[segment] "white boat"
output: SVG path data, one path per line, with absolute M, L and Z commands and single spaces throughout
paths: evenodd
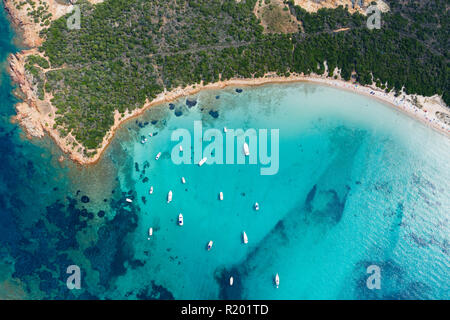
M 257 212 L 259 209 L 259 205 L 257 201 L 254 205 L 254 208 Z
M 212 247 L 213 246 L 213 242 L 214 241 L 210 240 L 207 246 L 207 250 L 209 251 Z
M 150 240 L 150 238 L 153 234 L 153 229 L 154 228 L 150 227 L 148 232 L 149 238 L 148 236 L 148 240 Z
M 232 286 L 234 281 L 233 277 L 231 276 L 229 280 L 230 286 Z
M 155 159 L 158 160 L 160 158 L 161 154 L 161 152 L 160 152 L 156 155 Z
M 245 156 L 249 156 L 250 152 L 249 151 L 249 147 L 247 143 L 245 142 L 244 141 L 243 149 Z
M 181 226 L 183 226 L 183 216 L 180 212 L 178 219 L 178 224 Z
M 183 177 L 182 176 L 181 180 L 184 185 L 186 182 L 185 178 Z
M 149 136 L 152 137 L 154 135 L 151 133 L 149 133 Z
M 279 283 L 280 283 L 278 272 L 275 277 L 275 284 L 277 288 L 279 287 Z
M 219 200 L 221 200 L 222 202 L 223 198 L 223 192 L 220 192 L 219 195 Z
M 126 198 L 126 200 L 128 203 L 132 203 L 134 201 L 132 199 L 128 198 Z
M 153 190 L 153 186 L 151 186 L 149 192 L 149 194 L 152 194 L 154 189 Z
M 243 243 L 246 244 L 248 243 L 248 239 L 247 235 L 245 231 L 244 230 L 242 235 L 243 237 Z
M 227 131 L 227 128 L 225 127 L 224 126 L 223 130 L 226 134 Z
M 198 165 L 201 166 L 207 161 L 207 158 L 206 157 L 202 158 L 199 162 Z
M 167 198 L 167 203 L 170 203 L 172 200 L 172 194 L 173 196 L 171 189 L 168 193 Z
M 179 151 L 182 152 L 183 150 L 182 146 L 180 144 L 179 149 Z

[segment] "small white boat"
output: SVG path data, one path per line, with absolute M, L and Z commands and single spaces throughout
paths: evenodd
M 259 209 L 259 205 L 257 201 L 254 205 L 254 208 L 257 212 Z
M 126 198 L 126 200 L 128 203 L 132 203 L 134 201 L 132 199 L 128 198 Z
M 152 194 L 154 189 L 153 190 L 153 186 L 151 186 L 149 192 L 149 194 Z
M 243 237 L 243 243 L 246 244 L 248 243 L 248 239 L 247 235 L 245 231 L 244 230 L 242 235 Z
M 182 152 L 183 150 L 182 146 L 180 144 L 179 149 L 179 151 Z
M 249 147 L 247 143 L 245 142 L 244 141 L 243 149 L 245 156 L 249 156 L 250 152 L 249 151 Z
M 178 224 L 181 226 L 183 226 L 183 216 L 180 212 L 178 219 Z
M 223 198 L 223 192 L 220 192 L 219 195 L 219 200 L 221 200 L 222 202 Z
M 223 130 L 226 134 L 227 131 L 227 128 L 225 127 L 224 126 Z
M 201 166 L 207 161 L 207 158 L 206 157 L 202 158 L 199 162 L 198 165 Z
M 280 283 L 278 272 L 275 277 L 275 283 L 277 289 L 279 287 L 279 283 Z
M 145 140 L 141 140 L 141 144 L 145 144 L 146 141 Z
M 173 196 L 171 189 L 168 193 L 167 198 L 167 203 L 170 203 L 172 200 L 172 194 Z
M 155 159 L 158 160 L 160 158 L 161 154 L 161 152 L 160 152 L 156 155 Z
M 149 133 L 149 136 L 152 137 L 154 135 L 151 133 Z
M 233 277 L 231 276 L 229 280 L 230 286 L 232 286 L 234 281 Z
M 213 244 L 213 243 L 212 239 L 211 242 L 210 240 L 207 246 L 207 249 L 208 251 L 212 248 Z
M 154 228 L 150 227 L 148 232 L 149 238 L 148 236 L 148 240 L 150 240 L 150 238 L 153 234 L 153 229 Z
M 185 178 L 183 177 L 182 176 L 181 181 L 184 185 L 186 182 Z

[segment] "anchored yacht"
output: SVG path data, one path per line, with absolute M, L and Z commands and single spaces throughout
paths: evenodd
M 160 152 L 156 155 L 155 159 L 158 160 L 160 158 L 161 154 L 161 152 Z
M 172 200 L 172 192 L 171 189 L 168 193 L 167 198 L 167 203 L 170 203 Z
M 180 212 L 178 219 L 178 224 L 181 226 L 183 226 L 183 216 Z
M 245 231 L 244 230 L 242 235 L 243 237 L 243 243 L 246 244 L 248 243 L 248 239 L 247 235 Z
M 148 236 L 149 234 L 148 240 L 150 240 L 150 239 L 153 234 L 153 229 L 151 226 L 148 231 Z
M 244 141 L 243 149 L 245 156 L 249 156 L 250 152 L 249 151 L 249 147 L 247 143 L 245 142 Z

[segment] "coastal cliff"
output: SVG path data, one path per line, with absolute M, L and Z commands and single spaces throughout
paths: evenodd
M 96 149 L 88 149 L 79 142 L 71 132 L 64 132 L 64 128 L 55 121 L 57 110 L 51 101 L 53 97 L 52 93 L 42 89 L 46 83 L 45 77 L 39 76 L 55 69 L 48 65 L 33 68 L 34 73 L 26 68 L 28 57 L 37 57 L 45 63 L 49 61 L 44 54 L 36 48 L 44 42 L 39 33 L 46 27 L 47 22 L 58 18 L 71 11 L 74 5 L 66 5 L 54 0 L 41 0 L 47 10 L 40 17 L 36 23 L 27 12 L 27 5 L 19 7 L 16 0 L 3 0 L 12 22 L 22 32 L 24 44 L 32 48 L 12 55 L 8 58 L 9 66 L 9 71 L 14 82 L 18 84 L 20 91 L 17 96 L 24 100 L 16 105 L 17 115 L 13 118 L 22 125 L 29 137 L 42 138 L 46 132 L 71 159 L 81 164 L 89 164 L 97 162 L 112 139 L 116 130 L 126 121 L 141 114 L 148 108 L 154 105 L 174 100 L 180 97 L 194 94 L 203 89 L 218 89 L 230 86 L 261 85 L 267 83 L 275 83 L 301 81 L 309 81 L 338 87 L 378 98 L 415 117 L 421 121 L 446 134 L 450 132 L 449 114 L 447 106 L 439 96 L 426 97 L 418 95 L 407 95 L 403 93 L 388 92 L 378 87 L 375 83 L 365 86 L 357 86 L 353 80 L 345 81 L 341 78 L 339 73 L 328 74 L 327 70 L 319 74 L 312 73 L 308 74 L 291 72 L 285 75 L 280 75 L 273 72 L 265 72 L 262 76 L 234 78 L 206 83 L 202 81 L 185 86 L 181 85 L 169 90 L 165 89 L 151 100 L 147 99 L 141 107 L 130 110 L 121 113 L 115 110 L 114 115 L 114 122 Z M 331 6 L 332 1 L 323 1 L 319 3 L 325 7 Z M 304 0 L 303 5 L 311 10 L 315 8 L 309 7 Z M 91 0 L 93 4 L 101 2 L 97 0 Z

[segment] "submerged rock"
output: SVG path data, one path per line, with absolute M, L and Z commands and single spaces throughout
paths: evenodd
M 197 103 L 197 101 L 196 100 L 192 100 L 186 99 L 186 105 L 190 108 L 196 105 Z
M 214 118 L 218 118 L 219 114 L 219 113 L 218 111 L 211 110 L 209 111 L 209 115 L 210 115 Z

